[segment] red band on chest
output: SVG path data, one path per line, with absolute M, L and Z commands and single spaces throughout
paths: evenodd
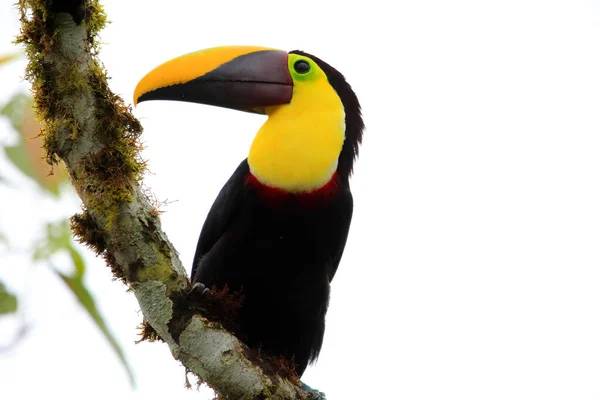
M 336 171 L 328 182 L 320 188 L 309 192 L 289 192 L 279 188 L 268 186 L 262 183 L 251 173 L 247 175 L 245 183 L 246 185 L 256 189 L 261 199 L 271 205 L 283 205 L 292 202 L 297 202 L 304 206 L 315 206 L 322 205 L 331 201 L 339 191 L 340 187 L 339 177 Z

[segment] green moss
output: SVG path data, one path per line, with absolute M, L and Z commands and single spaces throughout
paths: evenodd
M 107 250 L 107 245 L 103 230 L 97 224 L 86 208 L 82 213 L 73 215 L 70 220 L 73 233 L 80 243 L 84 244 L 91 249 L 98 255 L 102 256 L 109 267 L 110 267 L 113 274 L 113 278 L 127 284 L 127 280 L 121 266 L 117 263 L 113 254 Z
M 70 219 L 72 230 L 76 238 L 82 243 L 86 245 L 100 255 L 106 250 L 106 242 L 103 231 L 99 228 L 87 210 L 85 210 L 80 214 L 75 214 Z
M 18 5 L 21 16 L 21 31 L 16 41 L 22 44 L 29 60 L 25 76 L 31 82 L 37 117 L 44 122 L 42 137 L 47 160 L 51 165 L 68 156 L 81 133 L 93 129 L 98 133 L 93 138 L 99 151 L 85 156 L 77 165 L 68 165 L 73 184 L 89 210 L 73 218 L 73 226 L 77 236 L 100 254 L 105 253 L 105 243 L 99 240 L 98 232 L 112 227 L 117 220 L 122 205 L 132 200 L 135 184 L 141 180 L 146 167 L 139 155 L 141 147 L 139 140 L 142 128 L 122 99 L 108 88 L 106 72 L 97 57 L 99 46 L 96 41 L 96 35 L 107 24 L 107 17 L 98 0 L 82 1 L 81 9 L 73 11 L 85 30 L 88 61 L 76 62 L 68 59 L 74 55 L 64 53 L 66 44 L 60 42 L 57 21 L 66 19 L 52 13 L 50 0 L 19 0 Z M 118 278 L 122 278 L 122 271 L 114 263 L 114 257 L 104 254 Z M 93 110 L 93 116 L 84 116 L 73 106 L 78 102 L 87 110 Z
M 85 21 L 89 34 L 89 39 L 95 55 L 99 49 L 99 45 L 95 42 L 95 38 L 98 34 L 106 25 L 109 21 L 103 7 L 98 0 L 94 1 L 90 1 L 86 2 L 85 17 Z
M 46 121 L 47 127 L 44 132 L 45 146 L 49 154 L 48 159 L 54 161 L 53 153 L 59 155 L 55 137 L 65 128 L 74 139 L 81 128 L 74 119 L 66 120 L 70 112 L 67 106 L 53 100 L 67 98 L 72 95 L 90 94 L 95 101 L 97 119 L 102 123 L 97 129 L 103 132 L 103 136 L 118 156 L 120 161 L 124 162 L 123 178 L 139 180 L 145 168 L 138 155 L 139 147 L 138 139 L 142 129 L 140 123 L 133 116 L 121 98 L 108 89 L 106 73 L 96 57 L 98 48 L 94 38 L 107 22 L 107 18 L 100 3 L 96 0 L 84 1 L 82 10 L 88 34 L 88 48 L 92 56 L 90 67 L 82 71 L 79 63 L 65 63 L 58 68 L 56 57 L 47 57 L 57 45 L 55 28 L 52 23 L 49 1 L 37 0 L 20 0 L 18 4 L 21 14 L 21 32 L 16 42 L 23 44 L 29 60 L 25 76 L 32 84 L 32 92 L 37 105 L 37 115 L 40 120 Z
M 153 342 L 158 340 L 162 340 L 156 331 L 148 322 L 144 320 L 141 325 L 137 326 L 140 331 L 140 339 L 135 343 L 137 344 L 143 341 Z M 187 380 L 187 375 L 186 378 Z

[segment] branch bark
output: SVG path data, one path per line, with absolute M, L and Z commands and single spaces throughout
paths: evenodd
M 139 157 L 141 126 L 122 99 L 109 90 L 105 70 L 97 57 L 98 51 L 95 37 L 105 24 L 106 17 L 98 0 L 20 0 L 18 4 L 21 12 L 21 34 L 18 39 L 24 46 L 29 59 L 26 76 L 31 82 L 39 120 L 45 124 L 42 133 L 49 163 L 55 163 L 61 158 L 67 167 L 72 183 L 83 203 L 83 212 L 72 217 L 73 231 L 79 239 L 104 257 L 116 276 L 129 285 L 139 302 L 145 320 L 169 347 L 174 358 L 212 387 L 223 399 L 307 399 L 309 395 L 292 382 L 266 369 L 260 359 L 249 361 L 246 346 L 218 324 L 207 320 L 185 301 L 185 294 L 190 290 L 190 283 L 174 248 L 161 228 L 157 211 L 140 186 L 145 164 Z

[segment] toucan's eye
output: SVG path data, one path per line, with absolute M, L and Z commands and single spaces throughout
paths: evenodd
M 299 60 L 294 63 L 294 69 L 297 73 L 301 74 L 305 74 L 309 72 L 310 70 L 310 65 L 307 61 L 303 60 Z

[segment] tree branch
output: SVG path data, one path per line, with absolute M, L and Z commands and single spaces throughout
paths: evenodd
M 61 158 L 66 165 L 73 185 L 83 202 L 83 212 L 72 217 L 73 230 L 78 238 L 104 257 L 116 276 L 128 284 L 138 300 L 145 319 L 163 341 L 167 343 L 174 357 L 226 399 L 306 399 L 309 395 L 292 382 L 268 370 L 258 357 L 248 360 L 248 348 L 219 324 L 207 320 L 185 301 L 185 294 L 190 290 L 190 283 L 174 248 L 160 227 L 158 214 L 139 185 L 146 165 L 139 157 L 141 126 L 120 97 L 110 91 L 104 69 L 97 57 L 98 49 L 95 38 L 106 22 L 106 17 L 98 0 L 19 0 L 22 28 L 18 41 L 24 44 L 29 60 L 26 76 L 32 84 L 32 92 L 36 102 L 38 119 L 44 122 L 42 133 L 48 161 L 55 164 Z

